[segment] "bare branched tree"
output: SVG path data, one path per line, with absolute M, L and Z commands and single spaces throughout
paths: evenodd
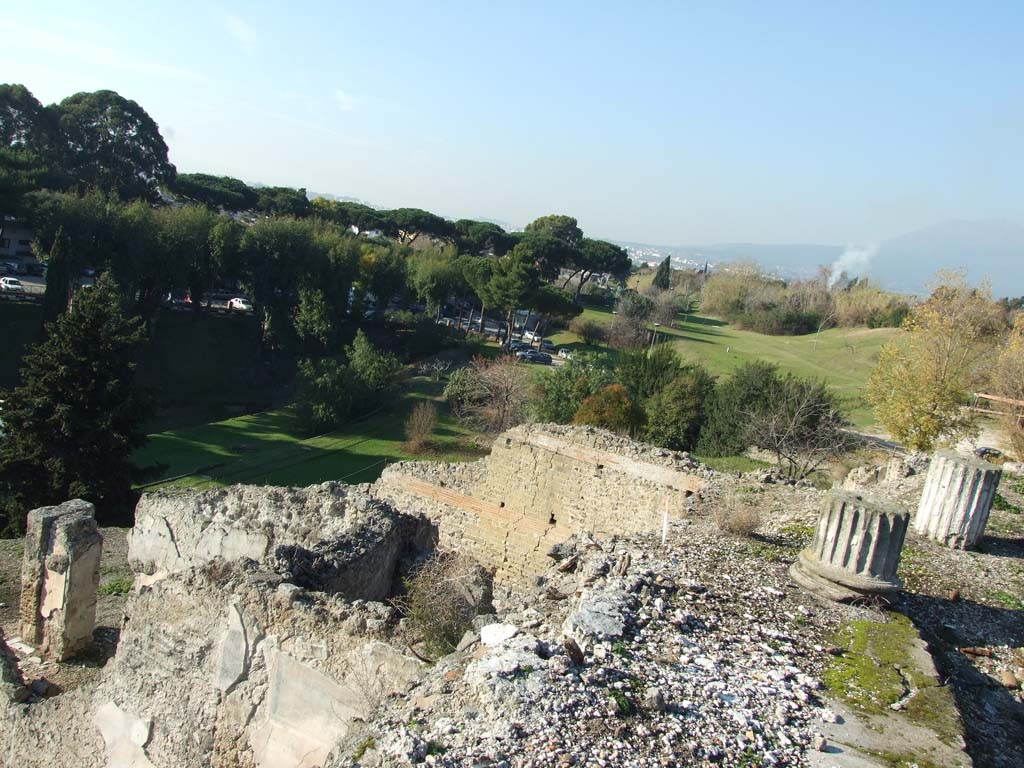
M 527 406 L 529 398 L 529 378 L 513 356 L 503 356 L 494 360 L 478 357 L 467 366 L 457 412 L 485 432 L 498 433 L 524 422 L 527 416 Z
M 846 428 L 848 424 L 838 409 L 835 398 L 823 384 L 788 376 L 778 380 L 767 399 L 768 404 L 747 412 L 750 443 L 773 453 L 777 462 L 791 479 L 803 479 L 822 467 L 829 460 L 849 450 L 855 440 Z
M 436 359 L 426 362 L 420 366 L 420 374 L 430 376 L 433 381 L 440 381 L 442 375 L 449 370 L 452 364 L 451 360 Z

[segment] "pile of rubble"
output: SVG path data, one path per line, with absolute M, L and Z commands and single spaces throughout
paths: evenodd
M 828 657 L 823 637 L 835 620 L 829 612 L 797 592 L 779 568 L 761 562 L 751 569 L 739 552 L 710 545 L 710 531 L 695 524 L 676 524 L 665 546 L 656 539 L 639 537 L 602 544 L 578 537 L 552 551 L 553 563 L 532 593 L 507 596 L 500 616 L 480 616 L 454 653 L 441 659 L 410 692 L 387 703 L 362 730 L 352 735 L 332 765 L 347 766 L 357 752 L 359 766 L 423 763 L 445 766 L 582 765 L 662 766 L 667 765 L 807 765 L 807 751 L 826 748 L 820 725 L 836 717 L 820 700 L 818 674 Z M 691 547 L 696 530 L 701 529 L 700 547 Z

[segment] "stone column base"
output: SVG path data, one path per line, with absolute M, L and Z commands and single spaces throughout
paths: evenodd
M 836 602 L 848 603 L 869 598 L 887 600 L 903 587 L 898 578 L 889 581 L 851 573 L 845 570 L 828 566 L 823 563 L 809 550 L 804 549 L 789 570 L 790 577 L 798 584 L 818 596 Z

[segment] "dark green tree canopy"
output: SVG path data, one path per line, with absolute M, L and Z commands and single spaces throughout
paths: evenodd
M 271 215 L 293 216 L 299 219 L 308 216 L 314 211 L 304 188 L 276 187 L 260 187 L 256 189 L 258 195 L 256 207 L 260 212 Z
M 562 268 L 570 264 L 576 257 L 576 247 L 559 238 L 545 232 L 527 232 L 512 249 L 513 255 L 533 265 L 544 279 L 553 279 L 558 276 Z
M 26 216 L 29 210 L 27 196 L 34 191 L 45 188 L 60 188 L 64 183 L 63 177 L 38 154 L 28 149 L 0 147 L 0 211 L 7 215 Z
M 705 405 L 715 392 L 715 380 L 703 366 L 687 364 L 680 367 L 673 379 L 645 402 L 645 409 L 647 417 L 644 432 L 646 441 L 673 449 L 690 451 L 695 448 L 705 416 Z
M 516 244 L 516 238 L 496 224 L 490 222 L 462 219 L 455 221 L 453 226 L 456 242 L 460 250 L 478 255 L 491 255 L 499 257 L 504 256 Z
M 583 239 L 583 234 L 575 218 L 568 215 L 552 214 L 537 218 L 525 227 L 525 232 L 529 234 L 546 234 L 562 241 L 571 247 L 577 247 Z
M 385 212 L 376 209 L 364 204 L 350 201 L 337 201 L 319 197 L 312 201 L 313 214 L 346 228 L 354 226 L 362 232 L 376 230 L 388 235 L 396 234 L 393 223 L 389 219 Z
M 8 148 L 27 150 L 42 158 L 48 158 L 57 144 L 57 127 L 54 111 L 46 109 L 25 86 L 18 84 L 1 84 L 0 89 L 0 146 Z
M 780 377 L 777 366 L 761 361 L 747 362 L 736 369 L 731 377 L 719 385 L 707 406 L 707 419 L 701 431 L 697 448 L 700 455 L 717 456 L 736 455 L 746 450 L 750 445 L 749 436 L 750 413 L 762 410 L 770 406 L 772 393 L 778 384 Z
M 399 240 L 402 244 L 411 243 L 417 236 L 424 234 L 439 238 L 449 238 L 455 233 L 451 222 L 437 215 L 421 209 L 413 208 L 397 208 L 382 213 L 396 229 Z
M 259 193 L 241 180 L 226 176 L 218 176 L 201 173 L 192 173 L 188 174 L 178 174 L 173 185 L 173 190 L 190 199 L 214 209 L 218 207 L 228 211 L 241 211 L 254 209 L 259 201 Z
M 562 286 L 566 288 L 573 279 L 578 279 L 575 296 L 577 302 L 585 285 L 596 274 L 609 274 L 618 279 L 624 279 L 629 273 L 632 264 L 625 249 L 606 241 L 584 238 L 579 246 L 572 250 L 568 265 L 571 273 Z
M 114 192 L 124 199 L 151 198 L 158 186 L 174 181 L 175 169 L 168 159 L 168 148 L 156 124 L 140 105 L 108 89 L 91 93 L 79 93 L 65 99 L 55 107 L 60 134 L 62 166 L 78 186 L 84 189 L 93 186 Z

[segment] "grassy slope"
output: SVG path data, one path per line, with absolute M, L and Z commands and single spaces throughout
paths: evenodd
M 360 421 L 328 434 L 306 439 L 297 434 L 294 416 L 288 409 L 279 409 L 195 427 L 171 430 L 150 436 L 150 442 L 135 455 L 139 465 L 167 464 L 163 477 L 194 473 L 173 483 L 193 487 L 210 487 L 238 483 L 302 486 L 328 480 L 344 480 L 350 483 L 369 482 L 377 478 L 387 461 L 422 458 L 453 461 L 474 459 L 482 454 L 469 443 L 470 433 L 448 414 L 443 404 L 439 402 L 439 420 L 434 432 L 435 449 L 429 454 L 414 456 L 403 450 L 404 421 L 415 402 L 424 398 L 439 399 L 443 385 L 418 377 L 411 381 L 409 391 L 399 401 Z
M 726 375 L 743 363 L 758 359 L 777 364 L 782 369 L 798 375 L 824 380 L 838 392 L 847 403 L 852 421 L 858 426 L 864 427 L 873 425 L 873 414 L 862 398 L 867 377 L 877 358 L 879 347 L 901 335 L 898 329 L 835 328 L 824 331 L 818 336 L 771 336 L 736 329 L 719 320 L 690 314 L 684 322 L 681 318 L 675 329 L 660 329 L 659 337 L 670 337 L 675 348 L 686 358 L 703 364 L 715 375 Z M 566 331 L 551 336 L 555 344 L 579 349 L 586 348 L 575 334 Z M 584 316 L 606 323 L 613 317 L 609 311 L 587 308 Z

